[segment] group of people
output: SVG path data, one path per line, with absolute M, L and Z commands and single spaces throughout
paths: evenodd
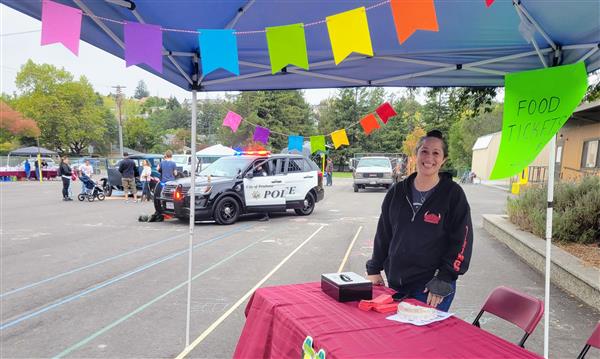
M 176 163 L 172 159 L 172 151 L 167 150 L 161 162 L 157 165 L 157 169 L 160 174 L 160 183 L 155 186 L 154 196 L 152 195 L 150 186 L 152 179 L 152 169 L 148 160 L 143 160 L 141 164 L 142 169 L 140 174 L 135 160 L 132 160 L 127 152 L 124 153 L 124 159 L 119 162 L 118 171 L 121 173 L 123 190 L 125 195 L 125 203 L 129 202 L 129 195 L 132 194 L 134 199 L 133 202 L 137 202 L 137 190 L 135 178 L 139 176 L 142 187 L 141 202 L 145 200 L 150 201 L 154 198 L 158 198 L 163 184 L 169 181 L 175 180 L 177 175 Z
M 72 188 L 72 183 L 82 176 L 86 176 L 90 179 L 92 178 L 94 171 L 93 167 L 89 160 L 85 160 L 83 165 L 79 166 L 79 168 L 72 168 L 70 165 L 70 160 L 68 156 L 62 156 L 61 159 L 58 170 L 58 174 L 61 178 L 63 186 L 62 191 L 63 201 L 72 201 L 72 195 L 73 197 Z M 84 193 L 86 190 L 85 183 L 81 180 L 81 193 Z
M 41 177 L 40 166 L 40 161 L 41 163 L 41 168 L 43 169 L 48 167 L 48 163 L 44 160 L 38 161 L 37 158 L 34 162 L 35 171 L 33 173 L 31 170 L 31 165 L 29 161 L 29 159 L 26 159 L 23 164 L 26 177 L 27 180 L 31 180 L 32 173 L 36 174 L 35 175 L 35 178 L 38 179 Z

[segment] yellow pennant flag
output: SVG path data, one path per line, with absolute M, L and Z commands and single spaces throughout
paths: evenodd
M 349 145 L 349 143 L 347 135 L 345 129 L 340 129 L 331 133 L 332 140 L 334 144 L 335 149 L 336 149 L 343 145 Z
M 361 7 L 349 11 L 326 17 L 327 26 L 335 64 L 337 65 L 353 52 L 355 52 L 373 57 L 373 52 L 365 7 Z

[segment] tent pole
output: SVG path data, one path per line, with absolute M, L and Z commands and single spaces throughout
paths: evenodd
M 544 327 L 544 357 L 549 359 L 549 336 L 550 314 L 550 291 L 551 269 L 551 251 L 553 212 L 553 197 L 555 178 L 554 179 L 555 169 L 556 147 L 556 135 L 554 135 L 550 141 L 549 155 L 548 176 L 547 204 L 546 223 L 546 237 L 545 260 L 545 280 Z
M 195 190 L 196 166 L 197 164 L 196 149 L 197 97 L 197 90 L 192 90 L 191 119 L 191 137 L 190 146 L 192 150 L 190 178 L 191 182 L 188 198 L 190 198 L 189 231 L 188 265 L 187 299 L 186 330 L 186 342 L 185 346 L 188 347 L 190 343 L 190 332 L 191 310 L 191 292 L 192 270 L 192 262 L 193 240 L 195 221 Z

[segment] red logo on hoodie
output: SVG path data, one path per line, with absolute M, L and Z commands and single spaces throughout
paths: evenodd
M 424 221 L 427 223 L 435 224 L 439 224 L 439 223 L 441 219 L 441 214 L 428 213 L 430 212 L 428 210 L 424 215 Z

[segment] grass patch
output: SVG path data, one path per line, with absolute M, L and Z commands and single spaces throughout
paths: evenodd
M 352 176 L 352 172 L 333 172 L 333 178 L 353 178 Z

